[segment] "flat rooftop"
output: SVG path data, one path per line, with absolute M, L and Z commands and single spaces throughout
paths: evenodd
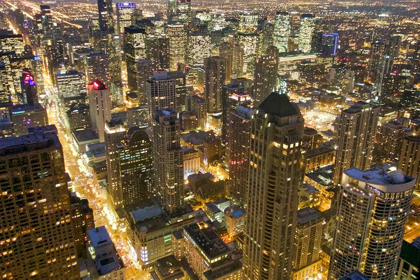
M 194 223 L 184 227 L 184 230 L 191 238 L 201 250 L 201 252 L 205 254 L 207 258 L 211 260 L 228 253 L 230 248 L 226 245 L 215 231 L 206 223 L 202 222 L 203 223 Z
M 106 226 L 102 226 L 100 227 L 99 227 L 88 230 L 88 235 L 89 239 L 91 242 L 93 247 L 95 248 L 102 245 L 112 243 L 112 241 L 105 227 Z
M 77 141 L 78 142 L 80 143 L 81 142 L 91 141 L 97 139 L 99 140 L 99 137 L 95 131 L 89 128 L 88 129 L 73 131 L 72 133 Z
M 299 224 L 303 225 L 316 220 L 323 217 L 322 216 L 321 212 L 318 209 L 310 207 L 305 207 L 307 208 L 303 208 L 298 211 L 298 219 L 297 217 L 298 224 Z

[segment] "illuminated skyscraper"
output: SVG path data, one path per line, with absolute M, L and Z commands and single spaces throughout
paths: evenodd
M 146 85 L 146 89 L 148 101 L 149 109 L 149 114 L 153 117 L 156 110 L 170 109 L 175 110 L 177 105 L 176 104 L 176 80 L 169 77 L 166 70 L 153 71 L 153 78 L 147 81 Z
M 98 132 L 99 138 L 101 142 L 104 142 L 104 130 L 106 121 L 111 121 L 111 98 L 109 89 L 99 80 L 95 80 L 89 83 L 88 89 L 90 113 L 91 123 L 91 127 Z
M 219 45 L 219 56 L 223 58 L 225 58 L 225 81 L 226 83 L 230 83 L 233 73 L 233 44 L 229 42 L 225 42 Z
M 5 240 L 0 269 L 7 279 L 76 279 L 80 278 L 75 247 L 70 208 L 69 194 L 64 163 L 63 151 L 54 126 L 34 128 L 30 134 L 17 137 L 0 139 L 0 173 L 2 177 L 0 186 L 3 197 L 0 201 L 1 208 L 6 209 L 2 215 L 2 222 L 0 228 L 0 239 Z
M 303 179 L 301 147 L 302 142 L 304 122 L 299 109 L 290 102 L 287 96 L 272 92 L 257 108 L 251 122 L 251 131 L 249 161 L 249 170 L 247 196 L 247 217 L 245 233 L 244 254 L 244 279 L 250 279 L 254 280 L 261 279 L 291 279 L 295 230 L 297 223 L 298 197 L 299 187 Z
M 351 168 L 344 171 L 341 184 L 342 188 L 338 210 L 337 227 L 330 264 L 329 279 L 336 280 L 357 269 L 361 271 L 369 279 L 389 280 L 394 279 L 399 257 L 411 201 L 415 182 L 413 178 L 406 176 L 400 170 L 390 171 L 385 168 L 381 168 L 362 171 L 356 168 Z
M 312 50 L 312 41 L 315 29 L 316 21 L 316 17 L 312 14 L 302 14 L 301 17 L 298 42 L 298 46 L 299 50 L 305 53 L 310 53 Z
M 239 45 L 243 52 L 243 64 L 242 72 L 247 79 L 253 77 L 255 68 L 255 64 L 258 58 L 260 43 L 259 44 L 260 37 L 258 33 L 238 33 L 238 39 Z M 240 78 L 240 75 L 236 76 Z
M 127 71 L 127 83 L 129 88 L 133 91 L 137 90 L 136 64 L 139 59 L 145 59 L 146 55 L 146 48 L 145 39 L 146 37 L 145 30 L 134 26 L 124 27 L 124 49 L 126 61 Z
M 144 59 L 139 59 L 136 65 L 136 69 L 137 91 L 138 101 L 140 105 L 148 103 L 147 102 L 147 81 L 152 78 L 154 69 L 156 65 L 150 60 Z
M 420 136 L 406 136 L 402 143 L 401 152 L 399 158 L 398 165 L 398 169 L 400 169 L 406 174 L 413 177 L 416 177 L 415 189 L 418 190 L 420 189 L 420 175 L 419 177 L 420 171 Z M 397 143 L 401 145 L 401 142 Z
M 203 32 L 193 32 L 188 38 L 188 63 L 193 65 L 202 66 L 204 65 L 204 58 L 210 57 L 211 51 L 211 44 L 210 46 L 211 41 L 210 34 Z
M 61 98 L 66 98 L 84 95 L 86 97 L 86 80 L 85 76 L 83 72 L 79 72 L 74 69 L 69 71 L 65 70 L 59 71 L 56 76 L 57 83 L 58 93 Z
M 99 26 L 101 31 L 106 33 L 108 32 L 112 33 L 114 29 L 113 16 L 113 7 L 112 0 L 98 0 L 98 4 L 99 22 Z
M 278 65 L 276 57 L 268 56 L 261 56 L 258 60 L 255 66 L 254 77 L 254 84 L 253 95 L 254 105 L 258 106 L 261 102 L 267 98 L 269 94 L 276 90 L 277 80 L 277 75 Z
M 41 15 L 42 29 L 43 33 L 45 33 L 51 31 L 53 27 L 53 19 L 51 10 L 50 6 L 46 5 L 40 5 Z
M 99 80 L 103 82 L 105 84 L 110 84 L 109 58 L 109 54 L 99 53 L 92 53 L 85 57 L 85 66 L 86 80 L 88 81 Z
M 132 25 L 132 16 L 134 12 L 136 9 L 136 4 L 134 3 L 128 3 L 124 2 L 126 3 L 116 3 L 116 7 L 117 27 L 117 31 L 121 37 L 122 36 L 123 36 L 125 27 Z
M 153 61 L 156 65 L 157 69 L 169 69 L 170 67 L 170 59 L 169 38 L 165 37 L 151 37 L 149 36 L 146 40 L 147 58 Z
M 279 51 L 280 52 L 287 52 L 288 48 L 288 43 L 291 30 L 289 13 L 285 12 L 277 12 L 276 14 L 274 26 L 274 44 L 273 44 Z
M 250 140 L 251 118 L 253 110 L 240 106 L 229 112 L 229 128 L 227 131 L 227 139 L 228 145 L 226 146 L 229 171 L 230 184 L 229 185 L 229 196 L 235 203 L 244 205 L 246 202 L 246 195 L 248 180 L 249 163 L 248 159 Z
M 360 101 L 348 109 L 343 110 L 338 120 L 337 133 L 337 147 L 336 162 L 334 174 L 334 180 L 338 185 L 341 181 L 341 177 L 345 170 L 354 167 L 363 170 L 369 169 L 371 167 L 372 159 L 372 155 L 374 147 L 374 142 L 378 124 L 378 118 L 379 108 L 375 108 L 364 102 Z
M 222 88 L 225 83 L 225 59 L 221 57 L 210 57 L 205 59 L 204 64 L 205 76 L 205 80 L 204 99 L 206 100 L 207 108 L 207 113 L 218 113 L 222 111 Z
M 173 24 L 169 24 L 167 28 L 167 35 L 169 39 L 170 63 L 170 71 L 174 71 L 178 70 L 178 63 L 185 65 L 187 36 L 185 29 L 183 24 L 179 23 L 175 23 Z
M 181 128 L 180 122 L 175 111 L 168 109 L 163 110 L 155 110 L 152 123 L 153 139 L 154 180 L 153 192 L 161 205 L 170 215 L 176 214 L 183 211 L 184 205 L 184 183 L 183 160 L 183 151 L 180 144 Z
M 420 40 L 418 40 L 416 44 L 415 50 L 413 56 L 413 74 L 420 74 Z

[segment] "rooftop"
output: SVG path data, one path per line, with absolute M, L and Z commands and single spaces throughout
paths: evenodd
M 287 95 L 283 94 L 280 94 L 276 92 L 273 92 L 260 104 L 258 108 L 262 110 L 266 113 L 274 115 L 280 117 L 285 117 L 299 114 L 298 110 L 296 109 L 290 101 Z
M 323 217 L 322 216 L 321 212 L 318 209 L 310 207 L 305 207 L 307 208 L 303 208 L 298 211 L 298 219 L 297 217 L 298 224 L 302 225 L 316 220 Z
M 408 243 L 407 241 L 403 240 L 400 256 L 402 259 L 415 266 L 415 267 L 419 267 L 420 265 L 420 248 L 417 247 L 412 244 Z
M 96 132 L 93 130 L 89 128 L 88 129 L 80 130 L 73 131 L 72 133 L 76 139 L 78 143 L 83 142 L 90 141 L 92 140 L 99 139 L 99 138 Z
M 339 279 L 340 280 L 370 280 L 358 271 L 357 270 Z
M 204 253 L 209 260 L 211 260 L 228 253 L 229 249 L 228 247 L 222 240 L 214 230 L 205 223 L 203 222 L 201 223 L 194 223 L 190 225 L 184 227 L 184 230 L 189 236 L 196 244 L 200 248 L 202 253 Z
M 95 248 L 102 245 L 112 243 L 112 241 L 105 227 L 106 226 L 102 226 L 100 227 L 99 227 L 88 230 L 88 235 L 89 239 L 91 242 L 93 247 Z

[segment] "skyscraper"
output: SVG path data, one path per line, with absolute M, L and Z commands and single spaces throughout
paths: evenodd
M 109 89 L 99 80 L 95 80 L 88 84 L 89 96 L 89 101 L 91 124 L 92 128 L 98 132 L 99 138 L 101 142 L 104 142 L 104 130 L 106 121 L 111 121 L 111 98 Z
M 413 74 L 420 74 L 420 40 L 418 40 L 416 44 L 415 50 L 413 56 Z
M 288 43 L 291 30 L 289 13 L 285 12 L 277 12 L 276 14 L 274 26 L 274 44 L 273 44 L 279 51 L 280 52 L 287 52 L 288 48 Z
M 337 228 L 330 265 L 329 279 L 339 279 L 354 270 L 358 269 L 369 279 L 389 280 L 394 279 L 401 247 L 415 182 L 413 178 L 405 175 L 400 170 L 390 171 L 385 167 L 363 171 L 356 168 L 351 168 L 344 171 L 343 179 L 341 183 L 342 187 L 338 211 Z
M 136 204 L 140 201 L 149 197 L 149 193 L 152 183 L 152 170 L 153 166 L 152 155 L 152 145 L 147 134 L 145 129 L 141 129 L 137 127 L 131 127 L 127 132 L 124 138 L 117 147 L 117 152 L 119 156 L 120 174 L 118 174 L 121 181 L 121 195 L 123 207 Z
M 2 178 L 0 186 L 3 197 L 0 201 L 0 207 L 4 209 L 0 229 L 0 239 L 4 240 L 2 258 L 0 269 L 7 278 L 20 279 L 29 279 L 33 278 L 44 279 L 76 279 L 80 277 L 77 261 L 70 209 L 69 194 L 66 177 L 62 147 L 56 134 L 49 131 L 57 131 L 54 126 L 35 128 L 30 134 L 17 137 L 0 139 L 0 173 Z
M 175 23 L 173 24 L 169 24 L 167 28 L 167 35 L 169 39 L 170 63 L 170 71 L 174 71 L 178 70 L 178 63 L 185 65 L 187 36 L 185 29 L 183 24 L 179 23 Z
M 176 110 L 176 80 L 169 77 L 166 70 L 153 71 L 153 75 L 152 79 L 148 80 L 146 84 L 146 89 L 148 101 L 149 109 L 149 114 L 153 117 L 156 110 L 169 109 Z
M 138 102 L 142 105 L 147 103 L 147 81 L 152 78 L 154 69 L 156 65 L 150 60 L 146 59 L 141 59 L 137 61 L 136 66 L 136 70 L 137 90 Z
M 408 136 L 404 138 L 401 147 L 401 152 L 399 156 L 398 167 L 401 170 L 406 174 L 413 177 L 416 177 L 415 189 L 418 190 L 420 189 L 420 175 L 419 177 L 420 171 L 420 136 Z M 401 142 L 398 143 L 401 144 Z
M 297 221 L 298 199 L 298 190 L 302 180 L 302 170 L 301 147 L 304 123 L 299 109 L 290 102 L 287 96 L 272 92 L 257 108 L 251 122 L 251 135 L 250 144 L 248 188 L 247 192 L 248 202 L 244 250 L 244 279 L 291 279 L 294 238 Z
M 40 5 L 41 14 L 42 30 L 44 34 L 47 32 L 52 30 L 53 26 L 53 19 L 51 10 L 50 6 L 46 5 Z
M 206 101 L 208 113 L 217 113 L 222 111 L 222 88 L 225 83 L 225 59 L 221 57 L 210 57 L 205 59 L 204 63 L 205 77 L 205 82 L 204 97 Z
M 231 81 L 233 72 L 233 44 L 229 42 L 223 42 L 219 47 L 219 56 L 223 58 L 225 58 L 225 82 L 228 83 Z
M 113 16 L 113 9 L 112 0 L 98 0 L 99 23 L 100 29 L 101 31 L 106 33 L 108 32 L 112 33 L 114 29 Z
M 315 29 L 316 19 L 314 15 L 312 14 L 302 14 L 300 23 L 301 23 L 299 31 L 298 46 L 299 50 L 305 53 L 310 53 L 312 50 L 312 38 L 314 34 Z
M 79 72 L 74 69 L 69 71 L 65 70 L 59 71 L 56 76 L 57 83 L 58 93 L 61 98 L 66 98 L 84 95 L 86 97 L 86 80 L 85 76 L 83 72 Z
M 133 91 L 137 90 L 136 64 L 138 60 L 146 58 L 146 46 L 145 41 L 146 35 L 145 30 L 135 26 L 124 27 L 124 49 L 126 61 L 127 73 L 127 84 L 129 88 Z
M 254 77 L 254 84 L 253 95 L 254 105 L 258 106 L 262 102 L 267 98 L 269 94 L 276 90 L 277 80 L 277 73 L 278 67 L 277 58 L 271 56 L 265 55 L 267 56 L 261 56 L 258 60 L 255 66 Z
M 117 27 L 117 32 L 121 37 L 124 33 L 124 28 L 131 25 L 132 21 L 132 16 L 134 12 L 136 9 L 136 4 L 134 3 L 129 3 L 126 2 L 122 3 L 116 3 L 116 7 Z
M 87 81 L 99 80 L 103 82 L 104 84 L 109 85 L 110 83 L 110 66 L 109 55 L 104 53 L 92 53 L 85 57 L 85 72 Z
M 236 109 L 229 112 L 229 128 L 227 132 L 227 139 L 228 145 L 226 146 L 229 171 L 230 184 L 229 185 L 229 196 L 235 203 L 244 205 L 246 201 L 246 193 L 247 189 L 249 164 L 248 158 L 250 142 L 251 117 L 254 111 L 245 107 L 239 106 Z
M 335 170 L 333 179 L 338 185 L 341 181 L 341 177 L 344 171 L 345 170 L 354 167 L 363 170 L 369 169 L 372 162 L 372 155 L 374 147 L 374 142 L 378 124 L 378 118 L 379 108 L 376 108 L 364 102 L 360 101 L 348 109 L 343 110 L 338 120 L 337 119 L 338 125 L 336 129 L 338 135 L 337 138 L 337 149 Z
M 171 215 L 177 214 L 183 210 L 184 204 L 183 151 L 180 144 L 181 130 L 180 122 L 175 111 L 168 109 L 163 110 L 158 110 L 154 111 L 153 121 L 152 121 L 153 139 L 154 178 L 154 189 L 152 190 L 162 207 Z

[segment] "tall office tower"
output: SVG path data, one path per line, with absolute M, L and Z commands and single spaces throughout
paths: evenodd
M 416 44 L 415 51 L 414 50 L 412 65 L 413 63 L 413 74 L 417 75 L 420 74 L 420 40 L 418 40 Z
M 170 63 L 170 71 L 174 71 L 178 70 L 178 64 L 182 64 L 185 65 L 186 49 L 188 48 L 186 47 L 187 37 L 186 32 L 183 24 L 179 23 L 175 23 L 173 24 L 169 24 L 167 28 L 167 35 L 169 39 Z
M 280 52 L 287 52 L 288 48 L 288 43 L 291 30 L 290 19 L 289 13 L 285 12 L 277 12 L 276 14 L 274 28 L 274 45 L 279 51 Z
M 407 128 L 403 126 L 401 122 L 395 121 L 389 121 L 378 126 L 377 133 L 375 139 L 375 145 L 374 158 L 376 162 L 384 162 L 391 161 L 398 162 L 400 155 L 402 146 L 401 144 L 405 138 Z M 412 174 L 406 173 L 411 176 Z
M 208 113 L 218 113 L 222 111 L 222 88 L 225 83 L 225 59 L 221 57 L 210 57 L 205 59 L 204 63 L 205 79 L 204 97 L 206 101 Z
M 95 227 L 93 211 L 89 206 L 89 203 L 87 199 L 81 199 L 74 194 L 70 194 L 70 209 L 71 217 L 73 225 L 74 239 L 75 246 L 77 250 L 79 256 L 86 256 L 86 251 L 87 231 Z
M 223 58 L 225 58 L 225 81 L 226 83 L 230 83 L 232 78 L 233 70 L 233 44 L 229 42 L 223 42 L 219 47 L 219 56 Z
M 99 80 L 95 80 L 88 84 L 89 105 L 90 109 L 91 127 L 98 132 L 100 142 L 104 142 L 104 130 L 106 121 L 111 121 L 111 98 L 109 89 Z
M 121 54 L 123 50 L 121 46 L 121 40 L 119 36 L 111 34 L 107 34 L 109 46 L 107 52 L 109 55 L 109 71 L 111 83 L 118 84 L 116 85 L 121 85 L 122 83 L 122 70 L 121 66 L 122 62 L 122 56 Z
M 401 152 L 398 163 L 398 169 L 400 169 L 406 174 L 413 177 L 416 177 L 415 189 L 418 190 L 420 189 L 420 175 L 419 177 L 420 171 L 420 136 L 407 136 L 402 143 Z
M 168 5 L 167 16 L 168 22 L 169 22 L 173 21 L 176 17 L 177 11 L 177 0 L 168 0 Z
M 378 72 L 381 73 L 380 77 L 382 80 L 384 72 L 384 68 L 383 64 L 385 51 L 385 46 L 384 42 L 380 41 L 376 41 L 371 43 L 370 55 L 368 68 L 367 79 L 369 81 L 374 83 L 381 84 L 381 81 L 377 81 L 377 76 Z
M 11 279 L 59 279 L 76 279 L 80 277 L 77 261 L 70 211 L 69 193 L 67 184 L 62 147 L 56 134 L 56 128 L 52 126 L 36 128 L 31 134 L 18 137 L 0 139 L 0 171 L 2 178 L 0 186 L 3 197 L 0 202 L 3 211 L 0 235 L 1 240 L 5 240 L 0 269 L 5 277 Z M 55 133 L 47 130 L 55 130 Z
M 414 179 L 405 175 L 399 170 L 392 171 L 381 168 L 363 171 L 353 167 L 344 171 L 343 179 L 341 183 L 342 187 L 339 204 L 337 222 L 337 229 L 330 264 L 329 279 L 339 279 L 354 270 L 358 269 L 369 279 L 389 280 L 394 279 L 399 257 L 407 219 L 409 212 L 415 183 Z
M 39 104 L 39 102 L 36 84 L 34 80 L 34 78 L 30 71 L 26 70 L 22 71 L 21 83 L 22 93 L 23 96 L 21 96 L 22 103 L 26 103 L 33 106 L 34 105 Z
M 66 98 L 86 95 L 87 92 L 86 87 L 86 80 L 85 76 L 83 72 L 79 72 L 74 69 L 70 70 L 60 70 L 56 75 L 58 94 L 60 98 Z
M 149 59 L 153 61 L 156 65 L 157 69 L 169 69 L 170 67 L 170 55 L 169 42 L 169 38 L 165 37 L 148 37 L 146 41 L 147 57 Z
M 253 77 L 255 68 L 255 64 L 258 58 L 258 54 L 260 53 L 259 46 L 260 48 L 259 33 L 238 33 L 238 39 L 239 45 L 243 52 L 243 67 L 242 72 L 247 79 Z
M 144 59 L 139 59 L 136 65 L 136 70 L 137 90 L 138 102 L 142 105 L 147 103 L 147 81 L 153 77 L 153 72 L 156 65 L 150 60 Z
M 262 54 L 266 54 L 266 50 L 269 49 L 267 48 L 274 45 L 274 24 L 268 21 L 265 21 L 262 28 L 262 43 L 261 52 Z
M 107 33 L 113 33 L 114 29 L 113 14 L 113 5 L 112 0 L 98 0 L 98 4 L 99 22 L 100 31 Z
M 323 238 L 323 229 L 325 221 L 319 209 L 307 207 L 308 208 L 303 208 L 298 211 L 297 226 L 296 228 L 295 239 L 293 270 L 293 276 L 291 279 L 295 280 L 317 278 L 318 274 L 321 270 L 321 263 L 322 261 L 320 257 L 321 249 L 321 242 Z
M 105 84 L 110 84 L 110 80 L 109 59 L 109 55 L 104 53 L 92 53 L 85 57 L 85 68 L 86 80 L 88 81 L 99 80 L 103 82 Z
M 128 3 L 124 2 L 126 3 L 116 3 L 116 9 L 117 25 L 116 29 L 119 35 L 123 36 L 125 27 L 132 25 L 132 14 L 133 16 L 135 9 L 136 11 L 136 4 L 134 3 Z
M 152 79 L 148 80 L 146 86 L 147 95 L 149 108 L 149 112 L 150 116 L 154 116 L 156 110 L 170 109 L 175 110 L 177 105 L 176 102 L 176 80 L 169 77 L 166 70 L 153 71 L 153 75 Z
M 239 44 L 235 42 L 233 45 L 233 51 L 232 49 L 233 54 L 232 69 L 232 79 L 237 78 L 239 78 L 243 76 L 244 61 L 244 51 L 240 44 Z
M 136 204 L 140 201 L 148 198 L 150 189 L 152 185 L 152 173 L 153 163 L 151 142 L 145 129 L 141 129 L 137 127 L 131 127 L 117 148 L 117 153 L 119 157 L 120 172 L 119 177 L 121 181 L 121 192 L 122 206 L 124 207 Z
M 12 114 L 11 119 L 13 123 L 14 131 L 14 136 L 19 136 L 28 134 L 28 129 L 34 127 L 43 126 L 48 125 L 48 117 L 46 109 L 38 103 L 33 105 L 27 104 L 20 104 L 14 105 L 11 109 Z
M 316 25 L 316 19 L 314 15 L 312 14 L 302 14 L 301 16 L 298 43 L 298 49 L 303 52 L 306 53 L 310 53 L 312 49 L 312 41 Z
M 158 110 L 154 111 L 154 115 L 152 123 L 153 137 L 154 183 L 154 193 L 162 207 L 166 210 L 169 215 L 173 215 L 183 211 L 184 203 L 183 155 L 183 151 L 180 144 L 181 130 L 180 122 L 175 111 L 168 109 L 163 110 Z
M 230 144 L 226 146 L 227 150 L 227 155 L 229 170 L 230 185 L 229 186 L 229 197 L 233 200 L 235 204 L 239 204 L 244 205 L 246 202 L 246 188 L 248 181 L 248 175 L 249 163 L 248 159 L 249 149 L 251 122 L 251 118 L 254 111 L 245 107 L 239 106 L 234 110 L 230 111 L 229 118 L 229 128 L 227 132 L 227 142 Z
M 50 6 L 46 5 L 40 5 L 41 14 L 42 30 L 44 34 L 47 32 L 51 31 L 53 27 L 53 19 L 51 10 Z
M 252 99 L 254 100 L 254 105 L 258 106 L 262 102 L 274 91 L 276 90 L 277 84 L 277 79 L 278 65 L 276 57 L 268 56 L 261 56 L 258 60 L 255 66 L 254 77 L 254 87 Z
M 104 139 L 107 158 L 106 156 L 107 187 L 106 185 L 108 203 L 112 206 L 114 210 L 119 209 L 123 207 L 122 203 L 121 170 L 120 160 L 119 153 L 117 152 L 120 147 L 121 142 L 124 138 L 126 134 L 126 130 L 122 123 L 118 122 L 110 121 L 106 121 L 104 129 Z
M 291 279 L 295 230 L 297 223 L 298 193 L 303 177 L 302 169 L 301 148 L 304 124 L 303 119 L 298 108 L 291 104 L 287 96 L 276 93 L 272 93 L 258 106 L 251 122 L 251 132 L 249 162 L 249 171 L 247 195 L 248 213 L 245 232 L 244 257 L 244 279 Z
M 211 44 L 210 34 L 206 32 L 194 32 L 189 35 L 188 40 L 188 49 L 187 62 L 192 65 L 203 66 L 205 58 L 210 57 L 211 51 L 211 47 L 210 42 Z
M 168 76 L 170 79 L 174 79 L 176 82 L 176 102 L 175 111 L 178 112 L 182 112 L 186 110 L 186 101 L 188 90 L 187 82 L 185 73 L 181 71 L 175 71 L 171 72 L 168 72 Z
M 137 61 L 146 57 L 146 46 L 145 42 L 146 36 L 145 30 L 135 26 L 124 27 L 125 32 L 124 39 L 124 51 L 126 60 L 127 74 L 127 85 L 131 91 L 135 91 L 137 88 L 136 69 L 136 65 Z
M 335 183 L 339 184 L 344 170 L 354 167 L 363 170 L 369 169 L 371 167 L 372 159 L 372 155 L 374 147 L 374 142 L 378 124 L 378 118 L 379 108 L 375 108 L 364 102 L 360 101 L 348 109 L 343 110 L 337 122 L 337 149 L 335 170 L 333 178 Z

